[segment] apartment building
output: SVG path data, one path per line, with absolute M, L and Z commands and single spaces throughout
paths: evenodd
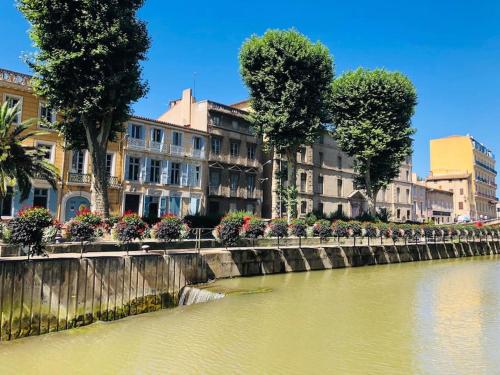
M 456 217 L 454 207 L 454 191 L 442 190 L 431 186 L 434 184 L 419 178 L 414 173 L 412 179 L 413 201 L 413 216 L 415 221 L 422 222 L 427 222 L 431 220 L 439 224 L 452 223 L 456 221 Z
M 187 128 L 207 133 L 209 148 L 207 157 L 208 167 L 208 182 L 204 186 L 204 190 L 207 196 L 207 212 L 211 214 L 223 214 L 229 211 L 242 210 L 253 212 L 260 216 L 262 204 L 262 142 L 255 134 L 247 119 L 248 112 L 239 108 L 222 104 L 207 100 L 196 101 L 190 88 L 183 91 L 181 99 L 172 101 L 168 110 L 158 120 L 179 124 Z
M 350 217 L 357 217 L 368 210 L 367 198 L 364 192 L 355 187 L 355 173 L 353 167 L 353 160 L 339 148 L 332 136 L 325 134 L 312 146 L 305 146 L 298 152 L 297 159 L 298 163 L 297 172 L 298 206 L 298 214 L 303 216 L 311 212 L 318 212 L 326 215 L 337 212 L 342 213 Z M 399 176 L 387 188 L 380 191 L 377 200 L 377 208 L 386 208 L 391 215 L 391 220 L 403 222 L 412 219 L 412 207 L 411 158 L 408 158 L 401 166 Z M 271 182 L 264 183 L 264 198 L 263 217 L 270 217 L 280 216 L 280 206 L 281 213 L 285 212 L 284 205 L 285 198 L 280 193 L 282 187 L 286 188 L 286 161 L 273 153 L 268 156 L 274 161 L 264 168 L 264 177 Z
M 469 216 L 473 220 L 489 219 L 496 217 L 496 205 L 498 201 L 496 194 L 496 178 L 497 172 L 495 168 L 496 160 L 492 151 L 470 135 L 464 136 L 451 136 L 445 138 L 430 140 L 431 174 L 430 178 L 435 181 L 445 190 L 454 190 L 456 204 L 463 207 L 463 215 Z M 469 194 L 456 194 L 456 188 L 463 189 L 469 188 Z M 466 186 L 465 179 L 470 180 L 470 185 Z M 447 176 L 452 178 L 443 178 Z M 468 176 L 462 178 L 459 176 Z
M 473 186 L 472 177 L 470 174 L 462 173 L 463 174 L 453 174 L 431 175 L 426 178 L 426 187 L 448 191 L 453 193 L 453 208 L 454 216 L 463 220 L 469 220 L 473 219 L 472 213 L 475 212 L 475 201 L 473 191 Z
M 106 167 L 109 175 L 109 185 L 108 194 L 111 213 L 118 215 L 129 210 L 136 212 L 142 216 L 158 217 L 166 213 L 170 213 L 181 216 L 188 214 L 203 213 L 207 210 L 204 188 L 207 184 L 207 133 L 199 130 L 141 117 L 132 117 L 124 126 L 124 132 L 120 134 L 117 141 L 109 144 Z M 23 206 L 42 206 L 48 208 L 55 217 L 64 222 L 75 216 L 78 210 L 91 205 L 90 193 L 91 171 L 89 154 L 87 150 L 66 150 L 62 139 L 57 132 L 49 129 L 46 124 L 56 121 L 57 115 L 47 107 L 43 100 L 34 95 L 30 82 L 31 76 L 0 69 L 0 100 L 9 102 L 12 106 L 18 103 L 21 110 L 18 122 L 37 117 L 42 120 L 37 126 L 44 130 L 46 134 L 27 139 L 24 144 L 46 149 L 47 159 L 59 169 L 60 178 L 57 189 L 53 189 L 46 181 L 34 179 L 31 193 L 27 200 L 20 202 L 18 193 L 13 189 L 12 193 L 1 202 L 1 217 L 6 218 L 12 217 Z

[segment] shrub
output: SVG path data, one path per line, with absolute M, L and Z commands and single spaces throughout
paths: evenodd
M 101 225 L 103 223 L 103 219 L 101 215 L 97 213 L 90 211 L 90 209 L 86 208 L 82 209 L 84 210 L 77 211 L 76 215 L 73 220 L 84 222 L 93 226 L 94 228 Z
M 305 222 L 308 226 L 312 226 L 317 222 L 318 218 L 314 213 L 308 213 L 305 218 Z
M 435 231 L 435 227 L 432 225 L 424 225 L 423 228 L 423 233 L 425 237 L 430 238 L 434 236 Z
M 215 238 L 226 246 L 233 246 L 237 245 L 240 237 L 240 233 L 245 220 L 249 220 L 251 218 L 251 214 L 241 211 L 232 212 L 223 217 L 220 224 L 214 229 L 213 233 Z
M 380 208 L 377 212 L 375 216 L 378 220 L 384 223 L 387 223 L 390 219 L 391 215 L 387 208 Z
M 394 224 L 390 224 L 388 228 L 389 228 L 391 238 L 395 241 L 402 235 L 401 230 L 399 226 Z
M 332 232 L 331 223 L 327 220 L 319 220 L 314 224 L 313 229 L 313 235 L 319 237 L 321 238 L 319 239 L 325 239 L 332 236 Z
M 332 227 L 332 234 L 337 237 L 348 237 L 349 235 L 349 223 L 346 222 L 342 220 L 338 220 L 333 222 Z
M 256 238 L 263 236 L 266 228 L 266 224 L 265 223 L 262 219 L 254 217 L 253 217 L 246 220 L 244 220 L 244 223 L 242 227 L 243 231 L 243 235 L 247 238 L 255 239 Z
M 362 225 L 360 222 L 356 221 L 352 221 L 348 223 L 349 227 L 349 231 L 351 236 L 358 237 L 362 235 Z
M 173 215 L 167 215 L 162 217 L 160 221 L 154 225 L 152 231 L 154 236 L 159 239 L 168 242 L 181 238 L 181 235 L 183 227 L 183 223 L 181 219 Z
M 356 221 L 365 222 L 374 222 L 378 221 L 378 220 L 376 216 L 372 216 L 369 212 L 363 212 L 362 214 L 358 215 L 355 219 Z
M 92 241 L 95 236 L 95 226 L 90 223 L 91 222 L 76 220 L 76 218 L 66 223 L 66 235 L 71 241 L 80 242 L 85 242 Z
M 146 223 L 135 213 L 131 213 L 127 212 L 122 216 L 120 220 L 115 226 L 113 232 L 113 237 L 120 242 L 130 242 L 136 239 L 142 239 L 147 228 Z
M 279 237 L 277 238 L 287 237 L 288 235 L 288 224 L 286 219 L 278 218 L 274 218 L 269 225 L 269 235 L 273 237 Z
M 369 222 L 365 222 L 364 224 L 363 222 L 363 227 L 365 234 L 366 237 L 372 238 L 377 237 L 377 228 L 374 224 Z
M 380 223 L 376 226 L 378 226 L 379 233 L 381 237 L 390 238 L 391 238 L 391 230 L 388 224 L 386 223 Z
M 290 228 L 290 232 L 293 236 L 300 237 L 307 237 L 307 231 L 308 225 L 306 221 L 307 220 L 299 219 L 293 219 L 291 223 Z
M 25 208 L 19 212 L 17 217 L 10 221 L 9 226 L 11 233 L 11 237 L 10 242 L 30 247 L 30 253 L 39 255 L 43 253 L 43 238 L 45 228 L 49 227 L 54 224 L 54 219 L 47 209 L 39 207 Z
M 343 213 L 344 212 L 337 209 L 336 211 L 331 213 L 328 215 L 328 219 L 333 222 L 334 221 L 348 221 L 349 219 L 349 217 Z
M 398 228 L 400 228 L 400 232 L 403 237 L 407 239 L 412 238 L 414 233 L 414 226 L 411 224 L 403 224 Z

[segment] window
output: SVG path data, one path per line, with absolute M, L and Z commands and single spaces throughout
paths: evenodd
M 38 151 L 39 150 L 44 153 L 44 159 L 48 161 L 53 163 L 53 148 L 54 146 L 52 144 L 48 144 L 39 142 L 37 144 Z
M 233 173 L 230 176 L 230 186 L 231 192 L 237 192 L 238 188 L 239 180 L 239 174 Z
M 199 166 L 195 166 L 194 171 L 194 173 L 192 177 L 192 186 L 199 186 L 200 184 L 201 167 Z
M 340 215 L 344 214 L 343 213 L 343 206 L 344 205 L 340 204 L 337 206 L 337 213 Z
M 202 138 L 197 136 L 193 137 L 193 148 L 196 150 L 201 150 L 202 148 Z
M 323 202 L 319 202 L 318 205 L 318 210 L 321 215 L 325 214 L 324 213 L 324 204 Z
M 232 127 L 234 130 L 238 130 L 239 125 L 238 122 L 239 121 L 233 120 L 232 123 Z
M 399 209 L 397 209 L 397 219 L 400 219 L 401 217 L 401 210 Z
M 212 122 L 214 126 L 219 126 L 220 124 L 220 120 L 221 120 L 220 116 L 212 116 Z M 218 212 L 218 208 L 217 211 L 215 212 Z
M 131 127 L 131 132 L 130 137 L 136 139 L 143 139 L 142 132 L 142 128 L 144 128 L 140 125 L 132 124 Z
M 256 154 L 256 145 L 251 143 L 247 143 L 247 158 L 250 160 L 255 160 Z
M 230 212 L 234 212 L 237 211 L 237 206 L 236 202 L 230 202 L 229 205 L 229 210 Z
M 406 219 L 409 220 L 410 220 L 410 215 L 411 217 L 410 210 L 407 210 L 407 212 L 406 216 L 407 214 Z
M 342 156 L 338 156 L 337 159 L 337 167 L 338 169 L 342 169 Z
M 235 157 L 239 156 L 240 150 L 240 143 L 235 141 L 231 141 L 230 146 L 230 155 L 234 157 Z
M 303 163 L 307 162 L 306 161 L 306 149 L 304 146 L 302 149 L 301 147 L 300 154 L 300 161 Z
M 318 176 L 318 183 L 317 190 L 318 188 L 317 193 L 319 194 L 323 194 L 324 177 L 322 176 Z
M 300 190 L 301 192 L 305 192 L 306 190 L 307 178 L 307 174 L 305 173 L 301 173 L 300 178 Z
M 151 160 L 150 165 L 150 171 L 149 175 L 150 179 L 150 182 L 155 183 L 159 183 L 160 181 L 161 165 L 161 161 L 159 160 Z
M 42 207 L 47 208 L 48 206 L 48 189 L 40 188 L 35 188 L 34 190 L 33 205 L 35 207 Z
M 396 203 L 399 203 L 400 201 L 400 190 L 399 186 L 396 190 Z
M 210 186 L 212 187 L 216 187 L 220 186 L 221 180 L 221 171 L 218 169 L 211 169 L 210 172 Z
M 47 105 L 45 102 L 40 102 L 39 111 L 39 117 L 42 122 L 41 127 L 43 127 L 43 123 L 50 123 L 50 124 L 56 121 L 56 115 L 55 111 L 51 110 Z
M 180 171 L 181 167 L 180 163 L 172 163 L 171 167 L 170 176 L 170 183 L 175 185 L 179 185 L 180 181 Z
M 464 190 L 462 187 L 460 190 L 460 195 L 464 195 Z
M 137 157 L 129 157 L 128 178 L 129 180 L 133 181 L 137 181 L 139 180 L 141 159 Z
M 406 189 L 406 201 L 407 203 L 411 203 L 410 196 L 410 189 Z
M 18 112 L 13 122 L 15 124 L 19 124 L 22 120 L 22 97 L 13 95 L 5 95 L 5 100 L 8 104 L 8 108 L 12 108 L 17 105 L 18 105 Z
M 343 195 L 343 181 L 340 177 L 337 181 L 337 196 L 340 197 Z
M 136 194 L 125 194 L 124 209 L 125 212 L 129 211 L 137 213 L 139 213 L 139 211 L 140 195 Z
M 110 153 L 109 152 L 106 156 L 106 171 L 108 176 L 112 176 L 114 173 L 113 168 L 114 154 Z
M 182 146 L 182 133 L 173 131 L 175 132 L 173 132 L 172 140 L 172 144 L 176 146 Z
M 318 155 L 318 165 L 319 167 L 323 167 L 324 161 L 324 156 L 323 152 L 319 152 Z
M 5 197 L 2 199 L 0 199 L 0 216 L 12 216 L 13 190 L 11 187 L 8 187 L 7 190 Z
M 220 209 L 219 202 L 215 201 L 210 201 L 209 204 L 209 212 L 211 213 L 218 214 Z
M 162 130 L 157 128 L 153 128 L 151 131 L 151 141 L 156 143 L 160 143 L 162 142 L 163 134 Z
M 72 173 L 83 174 L 84 172 L 85 152 L 86 151 L 74 151 L 72 155 L 72 159 L 71 170 Z
M 169 198 L 168 213 L 178 216 L 180 215 L 181 209 L 181 197 L 179 196 L 170 196 Z
M 409 171 L 406 171 L 406 181 L 407 181 L 411 180 L 409 178 Z
M 213 154 L 219 155 L 221 152 L 221 139 L 216 137 L 213 137 L 211 140 L 211 150 Z
M 463 210 L 464 208 L 464 203 L 463 202 L 459 202 L 459 210 Z
M 306 214 L 307 212 L 307 201 L 303 200 L 301 202 L 301 214 Z
M 251 213 L 254 214 L 255 214 L 255 205 L 252 203 L 247 203 L 246 207 L 246 211 Z
M 253 174 L 248 174 L 247 177 L 247 190 L 250 194 L 254 192 L 255 188 L 255 175 Z

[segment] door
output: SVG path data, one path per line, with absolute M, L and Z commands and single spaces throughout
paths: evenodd
M 68 199 L 66 203 L 65 214 L 65 221 L 67 221 L 75 217 L 78 211 L 80 211 L 86 208 L 90 210 L 90 203 L 88 199 L 84 197 L 78 196 L 76 197 L 72 197 Z

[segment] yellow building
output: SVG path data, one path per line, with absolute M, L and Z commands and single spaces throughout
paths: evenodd
M 206 201 L 204 192 L 208 182 L 206 148 L 208 133 L 185 126 L 134 116 L 124 126 L 124 132 L 118 136 L 118 142 L 109 143 L 106 168 L 109 176 L 109 186 L 108 193 L 111 214 L 118 215 L 129 210 L 136 212 L 143 216 L 159 216 L 165 213 L 172 213 L 180 216 L 205 212 Z M 56 218 L 64 222 L 75 216 L 78 211 L 85 207 L 90 208 L 90 192 L 91 170 L 88 150 L 65 150 L 64 141 L 57 132 L 42 125 L 56 121 L 56 114 L 47 107 L 43 99 L 36 97 L 30 84 L 31 76 L 0 69 L 0 104 L 6 101 L 12 106 L 18 104 L 20 112 L 19 122 L 34 118 L 45 120 L 35 125 L 46 133 L 25 140 L 26 145 L 45 148 L 48 160 L 58 168 L 60 177 L 57 190 L 53 189 L 46 181 L 36 179 L 32 181 L 33 187 L 27 200 L 21 202 L 15 187 L 9 196 L 0 202 L 0 218 L 7 219 L 15 215 L 24 206 L 40 206 L 48 208 Z
M 496 161 L 493 152 L 471 136 L 452 136 L 444 138 L 431 140 L 430 145 L 430 152 L 431 174 L 428 180 L 433 185 L 440 189 L 454 192 L 454 203 L 455 211 L 458 215 L 469 216 L 472 220 L 489 219 L 496 217 L 495 208 L 498 200 L 496 196 L 496 178 L 497 172 L 495 168 Z

